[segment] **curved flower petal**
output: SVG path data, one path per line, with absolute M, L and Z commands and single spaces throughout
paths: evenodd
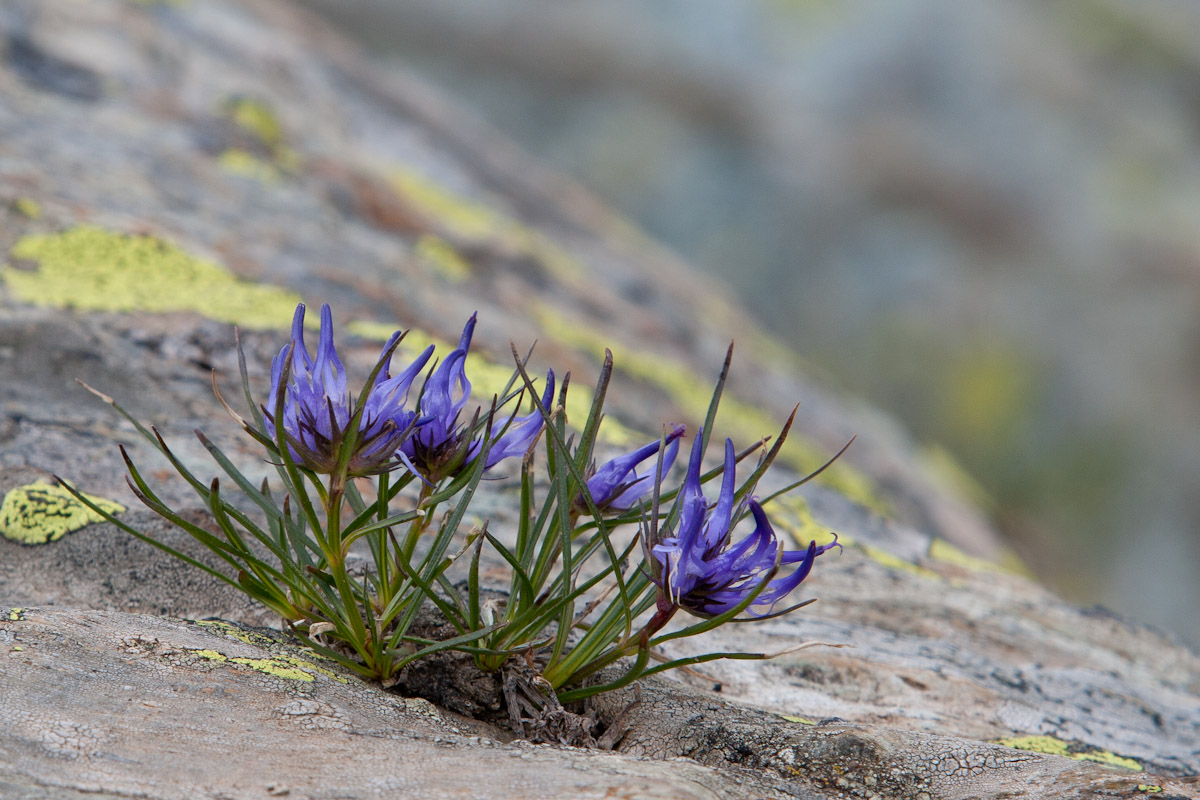
M 388 376 L 388 367 L 399 333 L 390 338 L 381 355 L 375 381 L 365 402 L 355 432 L 349 430 L 354 410 L 347 384 L 346 370 L 336 351 L 331 310 L 326 303 L 321 310 L 322 318 L 316 357 L 309 353 L 304 338 L 305 305 L 299 304 L 294 315 L 291 340 L 272 361 L 272 384 L 270 397 L 263 410 L 273 423 L 277 412 L 281 417 L 288 448 L 294 460 L 315 472 L 332 473 L 344 462 L 349 475 L 363 475 L 395 468 L 395 452 L 411 431 L 415 413 L 404 407 L 411 382 L 431 356 L 430 348 L 394 380 Z M 353 442 L 353 452 L 343 459 L 346 442 Z M 285 364 L 290 362 L 287 384 L 282 387 Z M 282 389 L 282 409 L 275 408 Z
M 592 477 L 587 480 L 588 491 L 597 509 L 623 511 L 633 507 L 654 485 L 653 471 L 639 475 L 637 466 L 657 453 L 663 440 L 656 440 L 627 454 L 612 459 L 596 469 Z M 667 445 L 663 455 L 662 474 L 668 474 L 676 458 L 679 440 L 685 432 L 685 426 L 675 426 L 665 438 Z M 577 505 L 586 506 L 581 500 Z
M 420 425 L 401 447 L 401 459 L 427 482 L 434 482 L 457 473 L 475 459 L 481 449 L 481 442 L 474 439 L 479 410 L 473 419 L 462 420 L 462 411 L 468 404 L 472 387 L 466 373 L 465 363 L 476 324 L 477 314 L 472 314 L 465 326 L 457 348 L 445 357 L 425 383 L 419 403 Z M 542 420 L 540 411 L 529 415 L 509 420 L 503 432 L 493 440 L 484 469 L 490 469 L 504 459 L 514 455 L 523 455 L 541 430 Z M 549 372 L 543 405 L 549 406 L 553 400 L 554 376 Z
M 502 434 L 491 443 L 485 469 L 490 469 L 506 458 L 525 454 L 541 431 L 544 421 L 540 410 L 535 410 L 531 414 L 511 420 Z M 554 371 L 550 370 L 547 375 L 546 384 L 542 399 L 542 407 L 550 409 L 554 398 L 555 382 Z
M 731 440 L 726 440 L 724 473 L 717 503 L 709 509 L 699 481 L 703 434 L 701 430 L 696 437 L 686 479 L 678 497 L 679 515 L 675 535 L 664 537 L 648 551 L 658 565 L 650 571 L 660 590 L 660 606 L 667 601 L 698 616 L 711 617 L 735 609 L 756 592 L 749 613 L 751 617 L 769 615 L 776 604 L 798 586 L 810 573 L 817 556 L 838 545 L 836 535 L 832 544 L 819 546 L 813 541 L 805 550 L 783 551 L 766 513 L 757 501 L 750 499 L 745 503 L 755 522 L 754 531 L 736 543 L 730 544 L 733 520 L 742 515 L 742 510 L 734 512 L 736 455 Z M 790 574 L 771 578 L 764 587 L 763 583 L 777 566 L 797 564 Z
M 728 539 L 732 519 L 735 487 L 736 456 L 732 440 L 727 438 L 725 445 L 725 457 L 722 484 L 717 502 L 704 526 L 704 537 L 708 548 L 718 548 Z

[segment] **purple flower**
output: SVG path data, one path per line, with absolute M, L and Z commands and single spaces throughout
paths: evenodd
M 660 613 L 678 606 L 699 617 L 713 617 L 735 608 L 758 588 L 779 559 L 780 566 L 797 564 L 792 574 L 771 579 L 754 600 L 751 616 L 768 616 L 776 604 L 798 586 L 808 575 L 817 556 L 839 544 L 819 546 L 813 541 L 805 550 L 783 551 L 762 507 L 753 498 L 746 503 L 755 522 L 755 531 L 734 545 L 730 542 L 734 512 L 735 455 L 732 440 L 726 440 L 724 473 L 717 503 L 710 509 L 702 492 L 700 473 L 703 450 L 702 430 L 696 436 L 685 481 L 678 499 L 680 513 L 674 535 L 663 537 L 651 547 L 653 579 L 660 588 Z
M 587 488 L 597 510 L 622 512 L 631 509 L 654 485 L 653 469 L 639 476 L 637 466 L 658 452 L 661 442 L 656 440 L 628 454 L 612 459 L 593 471 L 587 482 Z M 665 438 L 667 446 L 663 456 L 661 475 L 667 475 L 677 456 L 679 438 L 685 433 L 685 426 L 675 426 Z M 581 493 L 576 502 L 576 507 L 582 512 L 588 509 Z
M 421 424 L 401 446 L 401 455 L 417 473 L 432 483 L 455 474 L 475 460 L 482 448 L 482 442 L 473 436 L 480 410 L 476 409 L 471 420 L 461 420 L 461 413 L 469 401 L 471 386 L 465 372 L 465 362 L 476 323 L 474 313 L 464 328 L 458 347 L 446 356 L 426 382 L 420 401 Z M 493 428 L 495 437 L 491 442 L 484 469 L 490 469 L 506 458 L 525 453 L 542 430 L 543 418 L 536 409 L 532 414 L 496 421 Z M 554 393 L 554 373 L 550 370 L 542 400 L 545 407 L 550 408 Z
M 273 425 L 277 399 L 290 349 L 290 367 L 283 393 L 282 422 L 290 454 L 295 461 L 316 472 L 331 473 L 337 470 L 348 442 L 354 448 L 348 459 L 347 475 L 358 476 L 387 471 L 400 465 L 395 456 L 402 442 L 411 432 L 416 421 L 416 413 L 404 407 L 410 386 L 432 355 L 433 347 L 429 347 L 410 365 L 393 378 L 390 374 L 390 359 L 401 334 L 395 332 L 384 347 L 375 381 L 370 389 L 355 431 L 348 430 L 355 414 L 347 384 L 346 371 L 335 350 L 331 312 L 327 303 L 322 306 L 319 340 L 315 360 L 305 345 L 303 325 L 306 306 L 299 304 L 296 309 L 293 321 L 291 342 L 272 360 L 272 379 L 270 399 L 263 411 Z

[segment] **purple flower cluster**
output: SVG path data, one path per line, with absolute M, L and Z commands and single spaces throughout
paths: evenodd
M 640 464 L 658 453 L 661 441 L 653 441 L 632 452 L 612 459 L 593 471 L 585 484 L 597 510 L 619 512 L 627 511 L 634 507 L 655 484 L 653 470 L 639 475 L 637 468 Z M 685 426 L 674 426 L 664 440 L 666 444 L 659 479 L 670 471 L 677 456 L 678 442 L 685 432 Z M 581 513 L 588 510 L 582 494 L 576 499 L 576 507 Z
M 700 471 L 703 454 L 703 434 L 701 430 L 696 436 L 685 480 L 678 499 L 680 512 L 674 533 L 650 544 L 648 557 L 659 592 L 659 609 L 662 623 L 675 608 L 682 608 L 697 616 L 708 618 L 732 610 L 758 591 L 750 607 L 752 618 L 771 615 L 775 605 L 797 587 L 809 574 L 817 556 L 834 547 L 842 547 L 836 542 L 821 546 L 812 541 L 805 550 L 784 551 L 762 507 L 753 499 L 744 501 L 755 521 L 755 530 L 736 544 L 731 544 L 732 528 L 742 513 L 735 513 L 735 454 L 732 440 L 726 440 L 723 479 L 717 502 L 710 508 L 701 488 Z M 797 565 L 789 575 L 767 579 L 777 566 Z
M 390 372 L 391 358 L 402 334 L 396 332 L 384 347 L 370 384 L 356 402 L 350 395 L 345 369 L 334 346 L 330 306 L 322 305 L 319 339 L 315 358 L 304 343 L 304 306 L 295 309 L 291 341 L 272 362 L 272 395 L 263 410 L 273 425 L 278 413 L 289 453 L 296 462 L 315 472 L 363 476 L 405 467 L 431 485 L 459 474 L 483 454 L 479 407 L 464 419 L 472 390 L 464 367 L 476 324 L 475 314 L 467 321 L 458 344 L 427 377 L 415 408 L 406 406 L 412 384 L 431 359 L 434 348 L 430 346 L 394 377 Z M 817 557 L 839 543 L 819 546 L 813 541 L 804 550 L 784 550 L 759 502 L 749 497 L 735 508 L 735 451 L 731 440 L 726 440 L 723 476 L 716 502 L 710 506 L 699 479 L 704 447 L 702 430 L 695 438 L 685 480 L 676 501 L 678 514 L 672 531 L 660 530 L 653 541 L 646 540 L 647 561 L 658 589 L 658 627 L 680 608 L 705 619 L 730 611 L 754 596 L 748 608 L 750 617 L 765 617 L 808 576 Z M 591 469 L 585 483 L 595 508 L 601 512 L 629 512 L 662 478 L 675 462 L 684 426 L 674 426 L 665 437 Z M 515 413 L 491 421 L 485 471 L 512 456 L 524 455 L 538 438 L 544 422 L 540 410 L 520 417 Z M 749 512 L 755 530 L 734 544 L 733 527 Z M 555 378 L 552 370 L 547 376 L 541 407 L 549 408 L 554 400 Z M 661 471 L 639 469 L 664 446 Z M 588 511 L 582 492 L 574 502 L 576 514 Z M 792 568 L 787 574 L 777 575 L 782 567 Z
M 472 419 L 464 421 L 460 418 L 471 394 L 471 385 L 465 373 L 465 363 L 476 323 L 476 315 L 472 314 L 464 329 L 458 347 L 447 355 L 425 384 L 420 406 L 423 417 L 421 424 L 402 444 L 400 450 L 404 458 L 416 472 L 431 481 L 452 475 L 476 459 L 482 448 L 482 441 L 472 435 L 480 412 L 477 408 Z M 484 469 L 490 469 L 507 457 L 525 454 L 540 432 L 544 421 L 539 411 L 523 417 L 511 417 L 502 424 L 496 423 L 500 433 L 491 442 Z M 542 400 L 543 407 L 549 408 L 553 400 L 555 384 L 554 373 L 549 371 Z
M 449 354 L 426 381 L 417 409 L 409 409 L 406 402 L 413 382 L 431 358 L 434 346 L 430 346 L 396 376 L 390 374 L 390 360 L 401 335 L 398 331 L 386 343 L 359 417 L 348 389 L 346 372 L 334 346 L 330 306 L 323 305 L 319 339 L 315 359 L 305 345 L 303 325 L 305 305 L 299 304 L 294 315 L 291 341 L 272 361 L 271 396 L 263 412 L 274 425 L 277 401 L 282 390 L 282 424 L 291 457 L 316 473 L 334 473 L 345 459 L 347 475 L 360 476 L 388 471 L 404 465 L 431 483 L 456 473 L 476 459 L 483 444 L 474 434 L 479 412 L 467 422 L 459 419 L 472 389 L 465 373 L 465 361 L 475 324 L 475 314 L 468 320 L 458 347 Z M 485 469 L 490 469 L 505 458 L 526 452 L 541 431 L 542 417 L 537 411 L 525 417 L 512 417 L 501 426 L 502 432 L 492 440 Z M 548 406 L 553 398 L 554 372 L 548 374 L 544 405 Z
M 349 475 L 368 475 L 397 467 L 396 452 L 417 421 L 415 412 L 404 407 L 413 380 L 432 356 L 432 345 L 395 377 L 390 376 L 390 359 L 401 334 L 395 333 L 384 347 L 375 381 L 365 402 L 355 430 L 350 429 L 354 410 L 347 384 L 346 371 L 334 348 L 332 318 L 329 306 L 323 304 L 319 339 L 315 359 L 305 345 L 303 325 L 306 306 L 299 304 L 294 315 L 291 341 L 272 361 L 271 394 L 264 412 L 273 424 L 277 400 L 289 361 L 282 399 L 282 423 L 292 459 L 317 472 L 331 473 L 336 470 L 348 444 L 353 448 L 347 461 Z

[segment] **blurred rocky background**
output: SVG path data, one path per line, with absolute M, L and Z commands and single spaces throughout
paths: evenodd
M 723 277 L 763 321 L 819 370 L 903 418 L 947 472 L 988 508 L 1032 570 L 1075 602 L 1100 603 L 1200 641 L 1200 367 L 1200 5 L 1191 0 L 907 0 L 655 0 L 304 0 L 376 49 L 426 76 L 552 167 L 574 175 L 687 259 Z

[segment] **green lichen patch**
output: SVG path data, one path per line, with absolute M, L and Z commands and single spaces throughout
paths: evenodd
M 1146 793 L 1151 793 L 1156 794 L 1161 793 L 1164 791 L 1162 786 L 1151 784 L 1138 784 L 1136 788 L 1139 791 Z
M 931 570 L 908 561 L 884 549 L 865 544 L 858 544 L 857 547 L 869 558 L 889 570 L 908 573 L 919 577 L 938 582 L 944 581 L 942 576 Z
M 313 662 L 317 660 L 326 660 L 318 653 L 306 651 L 307 656 L 303 657 L 290 653 L 282 652 L 267 660 L 273 663 L 274 674 L 278 674 L 278 670 L 297 669 L 310 677 L 297 680 L 312 680 L 312 675 L 318 674 L 340 683 L 348 683 L 346 678 L 327 668 Z M 192 623 L 211 631 L 247 644 L 274 650 L 288 646 L 276 638 L 250 630 L 246 630 L 223 620 L 199 620 Z M 193 651 L 195 655 L 214 661 L 229 661 L 253 667 L 262 660 L 229 658 L 215 650 Z
M 1004 553 L 1002 561 L 992 561 L 968 555 L 944 539 L 934 539 L 929 544 L 929 558 L 944 564 L 951 564 L 971 572 L 999 572 L 1005 575 L 1017 575 L 1030 578 L 1030 572 L 1021 563 L 1015 553 Z
M 344 684 L 350 683 L 347 679 L 331 670 L 313 663 L 306 659 L 297 656 L 284 654 L 278 657 L 279 660 L 305 671 L 306 672 L 319 674 L 336 682 Z
M 42 215 L 42 206 L 35 200 L 28 197 L 18 197 L 13 203 L 13 207 L 19 214 L 31 220 L 38 220 Z
M 267 158 L 263 159 L 243 148 L 231 148 L 221 153 L 220 160 L 224 167 L 249 177 L 260 178 L 270 182 L 277 181 L 281 176 L 279 171 L 294 172 L 300 165 L 301 159 L 297 153 L 287 145 L 284 128 L 275 112 L 266 101 L 246 96 L 234 96 L 225 99 L 219 109 L 220 115 L 226 118 L 242 133 L 244 143 L 251 146 L 252 150 L 261 151 Z
M 303 670 L 295 667 L 286 660 L 279 658 L 267 658 L 257 659 L 241 657 L 231 658 L 213 649 L 189 650 L 195 656 L 219 664 L 236 664 L 248 667 L 258 672 L 280 678 L 305 682 L 314 682 L 314 676 Z
M 9 490 L 0 504 L 0 534 L 12 541 L 30 545 L 38 545 L 58 540 L 68 533 L 104 520 L 102 516 L 75 498 L 64 487 L 36 482 Z M 124 511 L 125 507 L 114 501 L 90 495 L 83 495 L 111 515 Z
M 780 714 L 779 717 L 790 722 L 807 725 L 815 725 L 818 723 L 814 720 L 798 716 L 784 715 Z
M 807 501 L 801 496 L 792 494 L 779 497 L 772 500 L 767 510 L 775 527 L 789 534 L 798 548 L 805 548 L 814 540 L 821 546 L 831 544 L 834 538 L 833 532 L 827 527 L 822 525 L 815 518 Z M 852 546 L 854 542 L 850 536 L 838 533 L 837 541 L 844 546 Z
M 227 148 L 218 155 L 218 163 L 225 171 L 236 176 L 250 179 L 266 184 L 278 183 L 281 179 L 281 174 L 276 166 L 241 148 Z
M 148 236 L 121 234 L 90 226 L 79 226 L 57 234 L 23 236 L 10 252 L 13 257 L 38 262 L 35 270 L 0 269 L 0 280 L 15 299 L 31 305 L 101 311 L 196 312 L 214 319 L 256 329 L 278 329 L 290 319 L 300 296 L 283 288 L 243 281 L 218 264 L 191 255 L 167 241 Z
M 471 265 L 453 246 L 440 237 L 428 235 L 419 238 L 414 253 L 419 260 L 430 267 L 434 272 L 450 283 L 461 283 L 471 276 Z
M 253 631 L 245 630 L 231 623 L 221 620 L 199 620 L 192 623 L 215 633 L 232 638 L 243 643 L 261 647 L 275 647 L 280 643 L 270 636 Z
M 613 347 L 605 337 L 575 320 L 569 320 L 553 308 L 543 305 L 536 309 L 537 319 L 547 334 L 556 341 L 601 358 L 606 347 L 614 352 L 614 369 L 659 388 L 686 414 L 699 421 L 705 418 L 712 390 L 712 380 L 701 375 L 686 365 L 647 351 Z M 777 432 L 780 423 L 763 410 L 726 393 L 722 399 L 719 420 L 727 435 L 746 443 Z M 847 497 L 881 513 L 887 513 L 887 505 L 869 478 L 843 461 L 838 461 L 824 471 L 818 479 Z M 825 462 L 829 454 L 793 430 L 781 451 L 780 460 L 799 473 L 811 472 Z
M 388 171 L 387 178 L 398 195 L 411 207 L 452 240 L 493 246 L 514 256 L 522 256 L 537 262 L 551 275 L 567 282 L 573 282 L 582 278 L 586 271 L 581 264 L 544 235 L 486 204 L 464 197 L 405 167 L 395 167 Z
M 490 242 L 509 238 L 519 226 L 515 221 L 486 205 L 463 197 L 446 189 L 422 175 L 407 168 L 397 167 L 389 172 L 388 177 L 394 189 L 420 213 L 437 223 L 449 234 L 456 238 L 474 242 Z
M 833 541 L 834 533 L 815 518 L 806 500 L 799 495 L 788 495 L 773 499 L 767 510 L 775 527 L 789 534 L 798 548 L 806 548 L 812 540 L 821 545 L 827 545 Z M 837 541 L 845 547 L 855 549 L 863 553 L 866 557 L 889 570 L 907 573 L 921 578 L 940 582 L 945 580 L 934 571 L 910 562 L 884 549 L 856 541 L 850 536 L 839 532 Z
M 19 621 L 25 619 L 25 608 L 14 607 L 12 608 L 4 609 L 0 609 L 0 620 L 9 621 Z
M 246 666 L 259 672 L 281 678 L 306 682 L 314 682 L 314 678 L 311 674 L 293 666 L 283 659 L 275 658 L 254 659 L 250 658 L 231 658 L 228 662 Z
M 274 149 L 284 145 L 284 134 L 283 127 L 275 113 L 266 102 L 244 96 L 237 96 L 224 100 L 222 112 L 241 129 L 251 134 L 267 147 Z
M 1119 756 L 1109 751 L 1102 750 L 1083 743 L 1066 741 L 1052 736 L 1035 735 L 1000 739 L 994 743 L 1016 749 L 1066 757 L 1075 760 L 1095 762 L 1133 771 L 1143 771 L 1142 765 L 1134 759 Z

